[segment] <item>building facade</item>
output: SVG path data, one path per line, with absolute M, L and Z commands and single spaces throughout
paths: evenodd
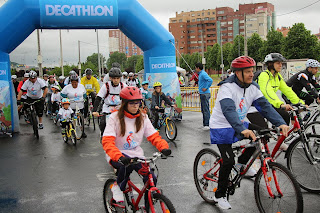
M 223 7 L 199 11 L 184 12 L 176 13 L 176 17 L 170 19 L 169 30 L 175 38 L 176 46 L 180 53 L 189 54 L 197 52 L 206 52 L 207 48 L 214 45 L 216 43 L 223 43 L 232 42 L 237 35 L 245 35 L 249 37 L 254 33 L 258 33 L 262 39 L 266 39 L 267 34 L 271 27 L 275 27 L 275 18 L 274 7 L 272 4 L 265 2 L 266 3 L 246 4 L 240 4 L 238 10 L 228 7 Z
M 127 57 L 130 57 L 134 55 L 143 55 L 143 51 L 133 42 L 124 34 L 119 30 L 109 30 L 109 50 L 110 54 L 114 53 L 115 52 L 125 53 Z
M 290 30 L 290 27 L 280 27 L 282 28 L 277 28 L 277 31 L 282 33 L 284 37 L 288 37 L 287 36 Z

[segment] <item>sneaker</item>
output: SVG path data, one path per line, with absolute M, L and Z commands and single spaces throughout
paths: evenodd
M 87 138 L 87 136 L 84 132 L 82 135 L 82 138 Z
M 42 123 L 39 123 L 38 126 L 39 129 L 43 129 L 44 127 Z
M 120 188 L 116 182 L 115 181 L 111 189 L 111 190 L 113 194 L 113 199 L 117 202 L 124 202 L 124 198 L 123 193 Z
M 282 143 L 279 148 L 280 150 L 285 152 L 286 150 L 287 152 L 288 146 L 288 145 L 284 143 Z
M 205 130 L 210 130 L 210 127 L 209 126 L 205 126 L 201 129 L 203 130 L 207 131 Z
M 213 199 L 216 203 L 217 202 L 219 208 L 226 210 L 227 209 L 231 209 L 231 206 L 228 201 L 226 197 L 216 198 L 214 195 Z

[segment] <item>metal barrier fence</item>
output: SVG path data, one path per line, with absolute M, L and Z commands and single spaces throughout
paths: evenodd
M 183 112 L 184 111 L 190 111 L 201 112 L 200 96 L 198 87 L 181 87 L 182 105 Z M 211 97 L 209 101 L 210 111 L 211 113 L 214 106 L 216 98 L 217 98 L 217 94 L 219 87 L 213 86 L 215 87 L 210 87 Z

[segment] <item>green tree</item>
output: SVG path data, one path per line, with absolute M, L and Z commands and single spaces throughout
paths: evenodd
M 244 55 L 244 37 L 241 35 L 237 35 L 234 40 L 233 43 L 231 50 L 231 53 L 229 55 L 228 61 L 231 61 L 236 58 L 240 56 Z
M 125 67 L 126 69 L 129 68 L 132 70 L 135 70 L 135 72 L 141 71 L 139 70 L 134 69 L 136 68 L 136 65 L 140 57 L 144 57 L 142 56 L 134 55 L 129 58 L 128 59 Z
M 96 67 L 98 67 L 98 53 L 94 53 L 90 56 L 88 56 L 86 62 L 90 62 Z M 102 54 L 100 54 L 100 64 L 102 59 L 103 63 L 105 63 L 106 59 L 104 58 Z
M 214 70 L 218 69 L 221 63 L 221 62 L 219 63 L 218 64 L 216 59 L 218 58 L 220 51 L 220 45 L 217 43 L 212 46 L 214 47 L 210 47 L 209 45 L 207 52 L 205 53 L 206 61 L 206 68 L 210 69 L 214 69 Z
M 195 66 L 197 63 L 202 61 L 201 58 L 202 58 L 200 53 L 196 52 L 197 53 L 194 53 L 191 55 L 190 60 L 189 67 L 190 65 L 191 69 L 195 69 Z
M 109 70 L 112 66 L 112 63 L 117 62 L 122 65 L 122 69 L 123 71 L 126 65 L 127 59 L 127 58 L 125 54 L 126 53 L 124 53 L 116 52 L 112 53 L 107 61 L 107 66 Z
M 180 67 L 188 71 L 191 71 L 189 67 L 191 62 L 191 55 L 187 54 L 182 54 L 182 57 L 180 59 Z M 192 70 L 192 67 L 191 68 Z
M 230 62 L 234 59 L 230 60 L 232 54 L 233 48 L 234 45 L 228 42 L 228 43 L 223 44 L 222 48 L 223 52 L 223 60 L 224 68 L 225 70 L 230 68 Z M 220 68 L 221 62 L 221 49 L 220 47 L 218 55 L 216 59 L 216 63 L 217 65 L 216 69 L 218 70 L 222 69 Z
M 279 53 L 283 54 L 283 50 L 282 52 L 284 42 L 284 38 L 282 33 L 277 31 L 272 28 L 268 33 L 267 35 L 267 39 L 263 44 L 262 48 L 260 50 L 260 54 L 262 59 L 264 59 L 267 54 L 272 53 Z
M 315 54 L 318 52 L 317 51 L 318 41 L 315 35 L 312 35 L 310 31 L 306 29 L 304 24 L 302 23 L 297 23 L 293 25 L 293 26 L 290 30 L 287 37 L 285 39 L 283 48 L 284 52 L 284 56 L 288 59 L 312 58 L 316 58 L 319 56 Z
M 256 33 L 255 33 L 248 39 L 247 44 L 248 52 L 248 56 L 252 57 L 256 62 L 261 62 L 263 59 L 261 53 L 261 49 L 263 45 L 263 42 L 260 36 Z
M 138 72 L 144 69 L 144 58 L 141 54 L 141 57 L 140 55 L 137 61 L 136 66 L 135 68 L 137 72 Z

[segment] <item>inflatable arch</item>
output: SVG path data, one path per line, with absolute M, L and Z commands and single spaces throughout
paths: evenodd
M 10 70 L 10 61 L 9 54 L 19 45 L 36 29 L 119 29 L 141 48 L 144 52 L 145 79 L 149 80 L 151 88 L 154 81 L 158 81 L 162 82 L 164 92 L 177 100 L 178 106 L 181 101 L 179 85 L 176 73 L 176 60 L 173 36 L 145 9 L 142 6 L 137 0 L 8 0 L 0 9 L 0 117 L 0 128 L 9 128 L 13 131 L 18 131 L 19 126 L 15 96 L 12 88 Z

